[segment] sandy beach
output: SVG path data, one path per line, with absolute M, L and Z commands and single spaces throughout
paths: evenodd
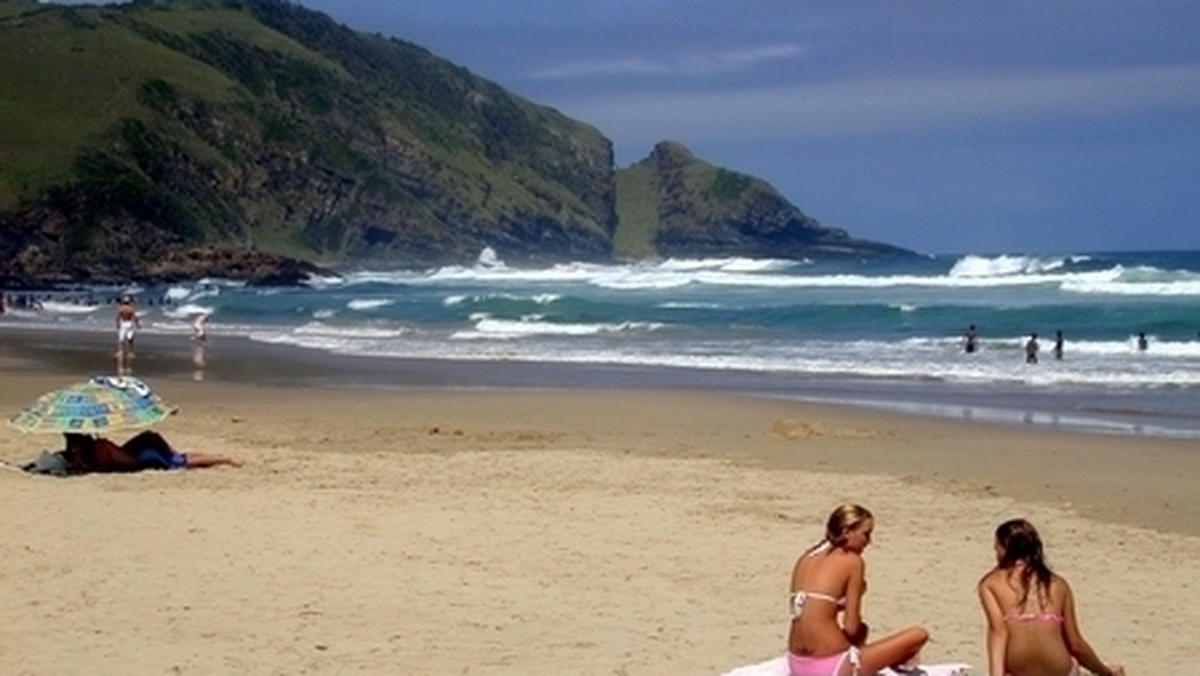
M 0 672 L 7 674 L 579 674 L 712 675 L 783 652 L 787 577 L 796 555 L 819 536 L 826 514 L 842 500 L 862 502 L 877 514 L 876 542 L 867 552 L 869 588 L 864 614 L 877 633 L 921 623 L 933 632 L 927 662 L 968 661 L 984 674 L 983 623 L 973 586 L 992 563 L 991 530 L 1005 518 L 1024 515 L 1040 527 L 1050 563 L 1074 585 L 1083 630 L 1104 659 L 1126 663 L 1130 674 L 1193 674 L 1200 660 L 1200 608 L 1189 602 L 1200 583 L 1200 449 L 1194 441 L 1080 434 L 903 416 L 717 393 L 629 390 L 412 390 L 397 392 L 276 387 L 147 378 L 159 393 L 182 410 L 157 428 L 181 448 L 237 454 L 246 467 L 53 479 L 0 471 L 0 604 L 6 616 L 0 639 Z M 0 360 L 0 409 L 7 418 L 38 395 L 73 379 Z M 10 428 L 0 434 L 0 459 L 17 463 L 58 445 L 59 437 L 25 436 Z

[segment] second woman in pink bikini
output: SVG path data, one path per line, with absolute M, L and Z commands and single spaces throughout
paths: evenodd
M 1042 541 L 1033 525 L 1024 519 L 1013 519 L 1001 524 L 995 532 L 996 566 L 980 580 L 978 592 L 988 623 L 987 647 L 990 676 L 1077 676 L 1080 664 L 1098 676 L 1125 676 L 1123 666 L 1104 664 L 1082 635 L 1077 624 L 1072 591 L 1065 579 L 1051 571 L 1044 561 Z

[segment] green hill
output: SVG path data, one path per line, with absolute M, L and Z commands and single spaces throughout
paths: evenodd
M 0 0 L 0 227 L 0 285 L 45 281 L 113 281 L 222 273 L 222 261 L 284 261 L 285 257 L 336 264 L 372 260 L 412 266 L 474 259 L 485 245 L 509 261 L 545 261 L 686 253 L 695 230 L 683 221 L 720 205 L 707 198 L 682 208 L 676 199 L 652 205 L 658 193 L 639 180 L 639 167 L 615 174 L 611 144 L 597 129 L 522 98 L 409 42 L 351 31 L 322 14 L 280 0 L 144 1 L 105 6 L 54 6 L 23 0 Z M 708 217 L 698 251 L 717 251 L 723 238 L 712 235 L 723 221 Z M 723 196 L 740 178 L 712 193 Z M 617 190 L 633 197 L 618 205 Z
M 911 253 L 894 246 L 851 238 L 844 230 L 824 227 L 785 199 L 765 181 L 703 162 L 680 143 L 660 142 L 647 158 L 617 173 L 617 210 L 619 224 L 613 241 L 618 254 L 628 257 L 661 256 L 727 256 L 809 258 L 901 256 Z

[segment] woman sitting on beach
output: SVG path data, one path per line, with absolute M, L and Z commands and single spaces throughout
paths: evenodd
M 867 627 L 861 616 L 861 600 L 866 587 L 863 552 L 870 543 L 874 524 L 873 516 L 865 507 L 846 503 L 834 510 L 828 519 L 824 539 L 806 552 L 797 560 L 792 573 L 790 603 L 792 616 L 788 645 L 788 663 L 791 676 L 856 676 L 860 674 L 873 674 L 887 666 L 902 672 L 912 672 L 919 652 L 930 636 L 922 627 L 911 627 L 871 643 L 866 643 Z
M 176 469 L 209 467 L 221 465 L 240 467 L 242 463 L 239 459 L 229 456 L 197 452 L 181 453 L 174 450 L 164 437 L 152 431 L 144 431 L 119 445 L 105 438 L 65 432 L 66 444 L 65 454 L 71 473 L 108 472 L 130 472 L 148 469 Z
M 1065 579 L 1052 572 L 1044 562 L 1042 542 L 1034 526 L 1024 519 L 1013 519 L 1000 525 L 995 532 L 996 566 L 981 579 L 977 588 L 988 623 L 988 655 L 990 676 L 1078 676 L 1080 664 L 1098 676 L 1124 676 L 1123 666 L 1104 664 L 1081 634 L 1076 621 L 1072 591 Z

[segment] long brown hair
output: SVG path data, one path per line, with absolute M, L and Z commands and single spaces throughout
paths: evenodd
M 1020 563 L 1025 564 L 1020 574 L 1022 590 L 1019 606 L 1023 608 L 1028 598 L 1032 582 L 1036 582 L 1038 597 L 1043 602 L 1048 599 L 1052 572 L 1044 561 L 1043 544 L 1035 527 L 1026 519 L 1016 518 L 1003 523 L 995 530 L 995 540 L 1002 552 L 996 567 L 1003 570 L 1011 569 Z

